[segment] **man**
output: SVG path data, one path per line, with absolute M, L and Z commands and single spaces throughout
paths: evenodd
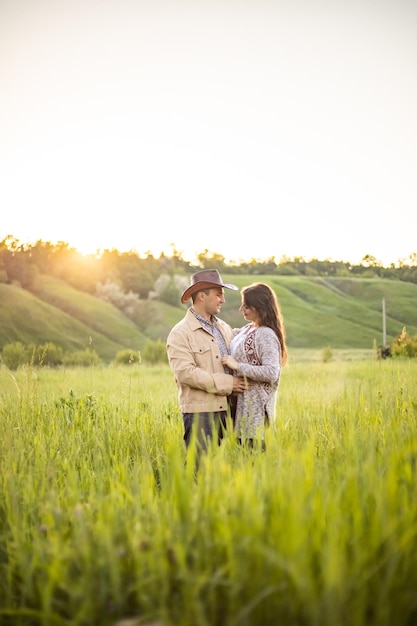
M 220 444 L 230 409 L 230 397 L 232 393 L 242 393 L 246 387 L 243 377 L 234 376 L 222 365 L 222 357 L 228 354 L 233 331 L 227 323 L 216 317 L 225 301 L 224 288 L 238 290 L 237 286 L 223 282 L 218 270 L 203 270 L 191 276 L 191 284 L 182 295 L 181 302 L 186 303 L 191 297 L 192 303 L 184 318 L 173 327 L 167 338 L 167 351 L 169 363 L 174 375 L 178 391 L 179 406 L 183 416 L 185 445 L 189 447 L 194 427 L 196 431 L 197 441 L 200 449 L 205 449 L 215 430 Z

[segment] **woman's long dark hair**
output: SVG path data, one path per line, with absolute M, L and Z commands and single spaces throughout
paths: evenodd
M 269 286 L 263 283 L 255 283 L 246 287 L 241 290 L 242 300 L 244 304 L 248 307 L 255 309 L 259 316 L 259 325 L 271 328 L 276 334 L 280 342 L 282 354 L 282 363 L 284 366 L 287 361 L 288 355 L 286 344 L 286 336 L 283 318 L 276 294 Z

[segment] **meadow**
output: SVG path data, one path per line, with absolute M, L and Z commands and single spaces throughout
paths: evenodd
M 0 366 L 0 624 L 10 626 L 135 626 L 139 624 L 162 626 L 410 626 L 417 623 L 417 360 L 367 360 L 293 361 L 284 369 L 279 393 L 277 425 L 267 431 L 266 452 L 239 448 L 231 430 L 221 446 L 213 445 L 207 452 L 195 477 L 192 455 L 185 457 L 175 384 L 168 366 L 139 365 L 82 369 L 20 369 L 13 373 Z

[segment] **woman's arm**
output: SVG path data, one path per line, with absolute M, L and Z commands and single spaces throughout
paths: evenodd
M 278 379 L 281 367 L 281 350 L 278 338 L 273 330 L 268 327 L 262 326 L 257 330 L 255 340 L 255 346 L 260 365 L 243 362 L 238 362 L 238 366 L 235 370 L 238 375 L 244 376 L 258 382 L 264 382 L 273 383 Z

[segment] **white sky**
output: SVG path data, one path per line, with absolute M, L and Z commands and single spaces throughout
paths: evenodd
M 235 261 L 299 256 L 359 262 L 368 253 L 388 265 L 417 251 L 417 1 L 407 0 L 0 0 L 0 240 L 11 233 L 22 242 L 64 241 L 86 253 L 111 248 L 169 254 L 173 245 L 189 260 L 207 248 Z

